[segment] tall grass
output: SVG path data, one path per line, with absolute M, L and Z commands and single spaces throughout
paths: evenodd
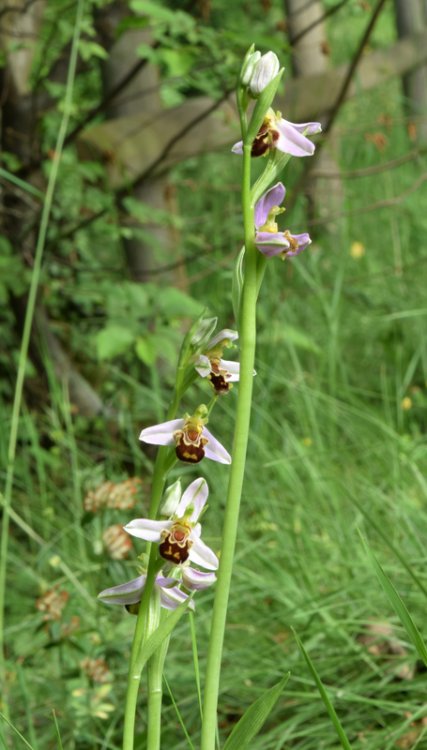
M 293 636 L 293 627 L 306 647 L 354 749 L 377 750 L 404 748 L 412 731 L 414 749 L 425 743 L 425 675 L 413 646 L 379 584 L 359 537 L 361 530 L 425 638 L 426 448 L 422 438 L 426 419 L 425 270 L 422 242 L 426 221 L 417 191 L 397 204 L 370 212 L 371 204 L 403 194 L 417 178 L 419 165 L 410 163 L 392 171 L 345 183 L 345 206 L 349 213 L 332 231 L 320 231 L 312 248 L 293 262 L 269 261 L 260 309 L 254 413 L 221 686 L 220 731 L 225 737 L 248 705 L 290 669 L 291 679 L 261 735 L 253 743 L 254 750 L 334 750 L 339 747 L 334 728 Z M 81 501 L 88 488 L 105 479 L 119 480 L 131 474 L 149 477 L 150 461 L 138 448 L 136 438 L 142 419 L 157 418 L 157 404 L 151 405 L 150 373 L 144 386 L 133 374 L 120 373 L 120 361 L 105 374 L 120 392 L 111 400 L 120 412 L 119 429 L 73 415 L 62 386 L 51 381 L 50 404 L 42 413 L 28 406 L 21 425 L 8 562 L 14 580 L 7 590 L 5 638 L 12 721 L 35 750 L 60 747 L 51 711 L 56 715 L 64 748 L 118 750 L 127 663 L 133 623 L 125 612 L 88 605 L 94 592 L 132 576 L 132 562 L 111 560 L 101 547 L 104 527 L 144 513 L 135 510 L 85 515 Z M 238 249 L 238 201 L 233 192 L 238 167 L 231 157 L 217 155 L 186 164 L 174 173 L 185 223 L 181 241 L 187 250 L 200 234 L 212 251 L 187 266 L 192 293 L 230 326 L 230 266 L 216 273 L 226 254 Z M 403 152 L 410 146 L 400 123 L 385 132 L 390 143 L 382 154 L 362 133 L 379 129 L 378 118 L 383 111 L 400 118 L 400 101 L 393 86 L 348 106 L 341 125 L 343 169 L 360 168 Z M 173 636 L 165 671 L 172 698 L 165 697 L 164 747 L 188 747 L 175 707 L 197 747 L 199 706 L 193 672 L 192 637 L 186 617 Z M 207 464 L 211 509 L 207 542 L 218 548 L 226 479 Z M 34 603 L 43 592 L 56 586 L 71 594 L 61 620 L 45 625 Z M 212 592 L 207 591 L 198 599 L 195 626 L 201 671 L 204 665 Z M 219 404 L 212 417 L 212 431 L 229 447 L 234 412 L 233 393 Z M 91 682 L 80 665 L 85 657 L 105 659 L 112 674 L 103 685 Z M 295 231 L 304 231 L 302 206 L 288 219 Z M 144 694 L 139 714 L 140 746 L 144 747 Z M 360 259 L 351 256 L 352 242 L 362 242 L 366 252 Z M 188 190 L 188 180 L 200 179 L 210 190 Z M 71 635 L 62 629 L 74 616 L 80 619 Z M 0 431 L 0 451 L 6 455 L 6 430 Z M 2 423 L 8 424 L 10 411 L 2 405 Z M 200 401 L 207 397 L 199 385 Z

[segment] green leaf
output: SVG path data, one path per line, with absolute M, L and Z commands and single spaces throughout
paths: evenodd
M 290 672 L 278 682 L 278 683 L 268 690 L 249 707 L 236 725 L 225 743 L 223 750 L 245 750 L 248 746 L 250 741 L 258 734 L 269 715 L 273 709 L 283 690 L 289 678 Z
M 290 159 L 292 157 L 275 149 L 270 154 L 265 168 L 251 189 L 251 195 L 252 203 L 255 204 L 263 194 L 278 178 Z
M 139 671 L 143 666 L 151 657 L 176 626 L 183 615 L 186 611 L 192 599 L 191 595 L 188 599 L 181 604 L 174 610 L 166 615 L 152 635 L 143 643 L 142 648 L 138 657 L 138 663 L 135 667 L 135 671 Z
M 188 316 L 195 317 L 200 315 L 203 310 L 203 305 L 185 293 L 173 287 L 162 287 L 160 290 L 156 287 L 155 294 L 155 304 L 160 312 L 169 318 L 174 318 L 184 316 Z
M 99 331 L 96 336 L 96 346 L 98 358 L 101 360 L 111 359 L 128 351 L 135 339 L 135 334 L 128 328 L 121 326 L 112 324 Z
M 239 322 L 241 298 L 244 280 L 244 269 L 243 265 L 245 252 L 245 247 L 242 247 L 237 257 L 234 265 L 232 281 L 232 301 L 234 316 L 237 323 Z
M 342 746 L 346 750 L 352 750 L 350 743 L 343 728 L 325 688 L 315 667 L 298 636 L 295 631 L 293 631 L 299 648 L 305 660 L 315 682 L 332 722 L 337 733 Z
M 139 13 L 150 16 L 153 21 L 160 21 L 168 23 L 172 23 L 174 17 L 175 11 L 169 9 L 150 0 L 131 0 L 130 5 L 131 10 L 136 13 Z
M 273 336 L 269 335 L 269 341 L 273 344 L 281 345 L 284 343 L 288 343 L 292 346 L 321 355 L 321 350 L 311 337 L 298 328 L 286 323 L 282 329 L 275 330 Z
M 372 566 L 386 595 L 395 611 L 424 664 L 427 666 L 427 648 L 424 640 L 412 619 L 406 606 L 396 589 L 389 578 L 385 573 L 375 556 L 368 546 L 367 542 L 362 538 L 363 543 L 369 559 Z
M 150 367 L 154 362 L 156 357 L 156 349 L 155 344 L 152 338 L 138 338 L 135 345 L 135 350 L 138 357 L 143 363 Z

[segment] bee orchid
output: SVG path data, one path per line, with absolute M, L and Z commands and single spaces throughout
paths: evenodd
M 292 156 L 300 157 L 311 156 L 315 150 L 315 145 L 305 136 L 321 132 L 322 128 L 320 122 L 311 122 L 299 124 L 292 123 L 282 118 L 280 112 L 275 113 L 270 107 L 252 144 L 251 156 L 255 157 L 262 156 L 275 149 Z M 240 141 L 232 146 L 232 152 L 238 154 L 242 154 L 243 150 L 243 141 Z
M 142 442 L 157 445 L 175 445 L 176 457 L 185 463 L 198 463 L 205 457 L 218 462 L 226 464 L 231 464 L 231 457 L 222 444 L 212 435 L 206 427 L 207 417 L 207 408 L 202 405 L 196 411 L 194 415 L 187 415 L 183 418 L 171 420 L 142 430 L 139 437 Z
M 238 332 L 228 329 L 224 329 L 210 339 L 207 343 L 204 352 L 198 356 L 194 367 L 201 377 L 208 379 L 217 394 L 224 394 L 228 392 L 232 386 L 231 384 L 238 381 L 240 376 L 240 366 L 238 362 L 224 360 L 222 357 L 223 349 L 231 344 L 238 339 Z
M 175 483 L 169 491 L 165 508 L 170 514 L 169 520 L 135 519 L 124 527 L 125 531 L 131 535 L 149 542 L 159 543 L 159 555 L 167 561 L 175 565 L 180 565 L 188 560 L 211 572 L 218 568 L 218 559 L 214 552 L 201 540 L 201 525 L 198 520 L 207 501 L 209 490 L 206 481 L 202 478 L 198 478 L 191 483 L 180 497 L 180 482 Z M 187 580 L 191 581 L 192 572 Z

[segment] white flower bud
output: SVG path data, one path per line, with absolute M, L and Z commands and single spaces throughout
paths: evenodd
M 271 81 L 276 77 L 280 69 L 280 63 L 275 53 L 271 51 L 262 56 L 255 64 L 255 65 L 252 69 L 252 73 L 249 80 L 248 87 L 250 92 L 253 97 L 257 98 Z
M 242 68 L 241 75 L 241 82 L 243 86 L 248 86 L 250 82 L 255 66 L 261 58 L 261 54 L 259 51 L 255 51 L 248 56 Z

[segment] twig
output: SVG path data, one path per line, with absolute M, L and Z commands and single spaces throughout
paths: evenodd
M 224 100 L 228 98 L 230 92 L 227 90 L 222 97 L 211 105 L 203 112 L 195 117 L 192 122 L 186 125 L 175 135 L 171 138 L 155 161 L 140 175 L 133 181 L 124 187 L 118 188 L 116 195 L 119 205 L 125 197 L 151 177 L 167 156 L 175 145 L 193 128 L 206 118 L 222 104 Z M 71 237 L 78 231 L 85 228 L 109 212 L 110 207 L 102 209 L 60 234 L 55 238 L 55 242 Z
M 395 159 L 368 167 L 344 172 L 321 171 L 321 170 L 312 172 L 312 178 L 333 179 L 339 178 L 344 179 L 362 178 L 377 174 L 394 169 L 410 161 L 415 160 L 427 152 L 427 148 L 425 149 L 418 149 L 407 153 Z
M 323 13 L 314 21 L 306 27 L 301 30 L 295 37 L 290 37 L 289 41 L 291 46 L 296 45 L 300 39 L 310 32 L 310 31 L 329 17 L 333 15 L 349 2 L 349 0 L 340 0 L 342 1 L 328 9 Z
M 0 10 L 0 18 L 10 13 L 18 13 L 23 14 L 27 12 L 31 6 L 37 2 L 37 0 L 27 0 L 21 7 L 11 6 L 13 5 L 7 6 Z
M 337 214 L 313 219 L 308 222 L 310 226 L 318 226 L 339 219 L 356 215 L 361 213 L 363 214 L 385 208 L 391 207 L 399 204 L 410 195 L 417 191 L 422 184 L 427 181 L 427 172 L 421 175 L 406 191 L 392 198 L 378 201 L 374 203 L 368 204 L 357 209 L 337 213 Z

